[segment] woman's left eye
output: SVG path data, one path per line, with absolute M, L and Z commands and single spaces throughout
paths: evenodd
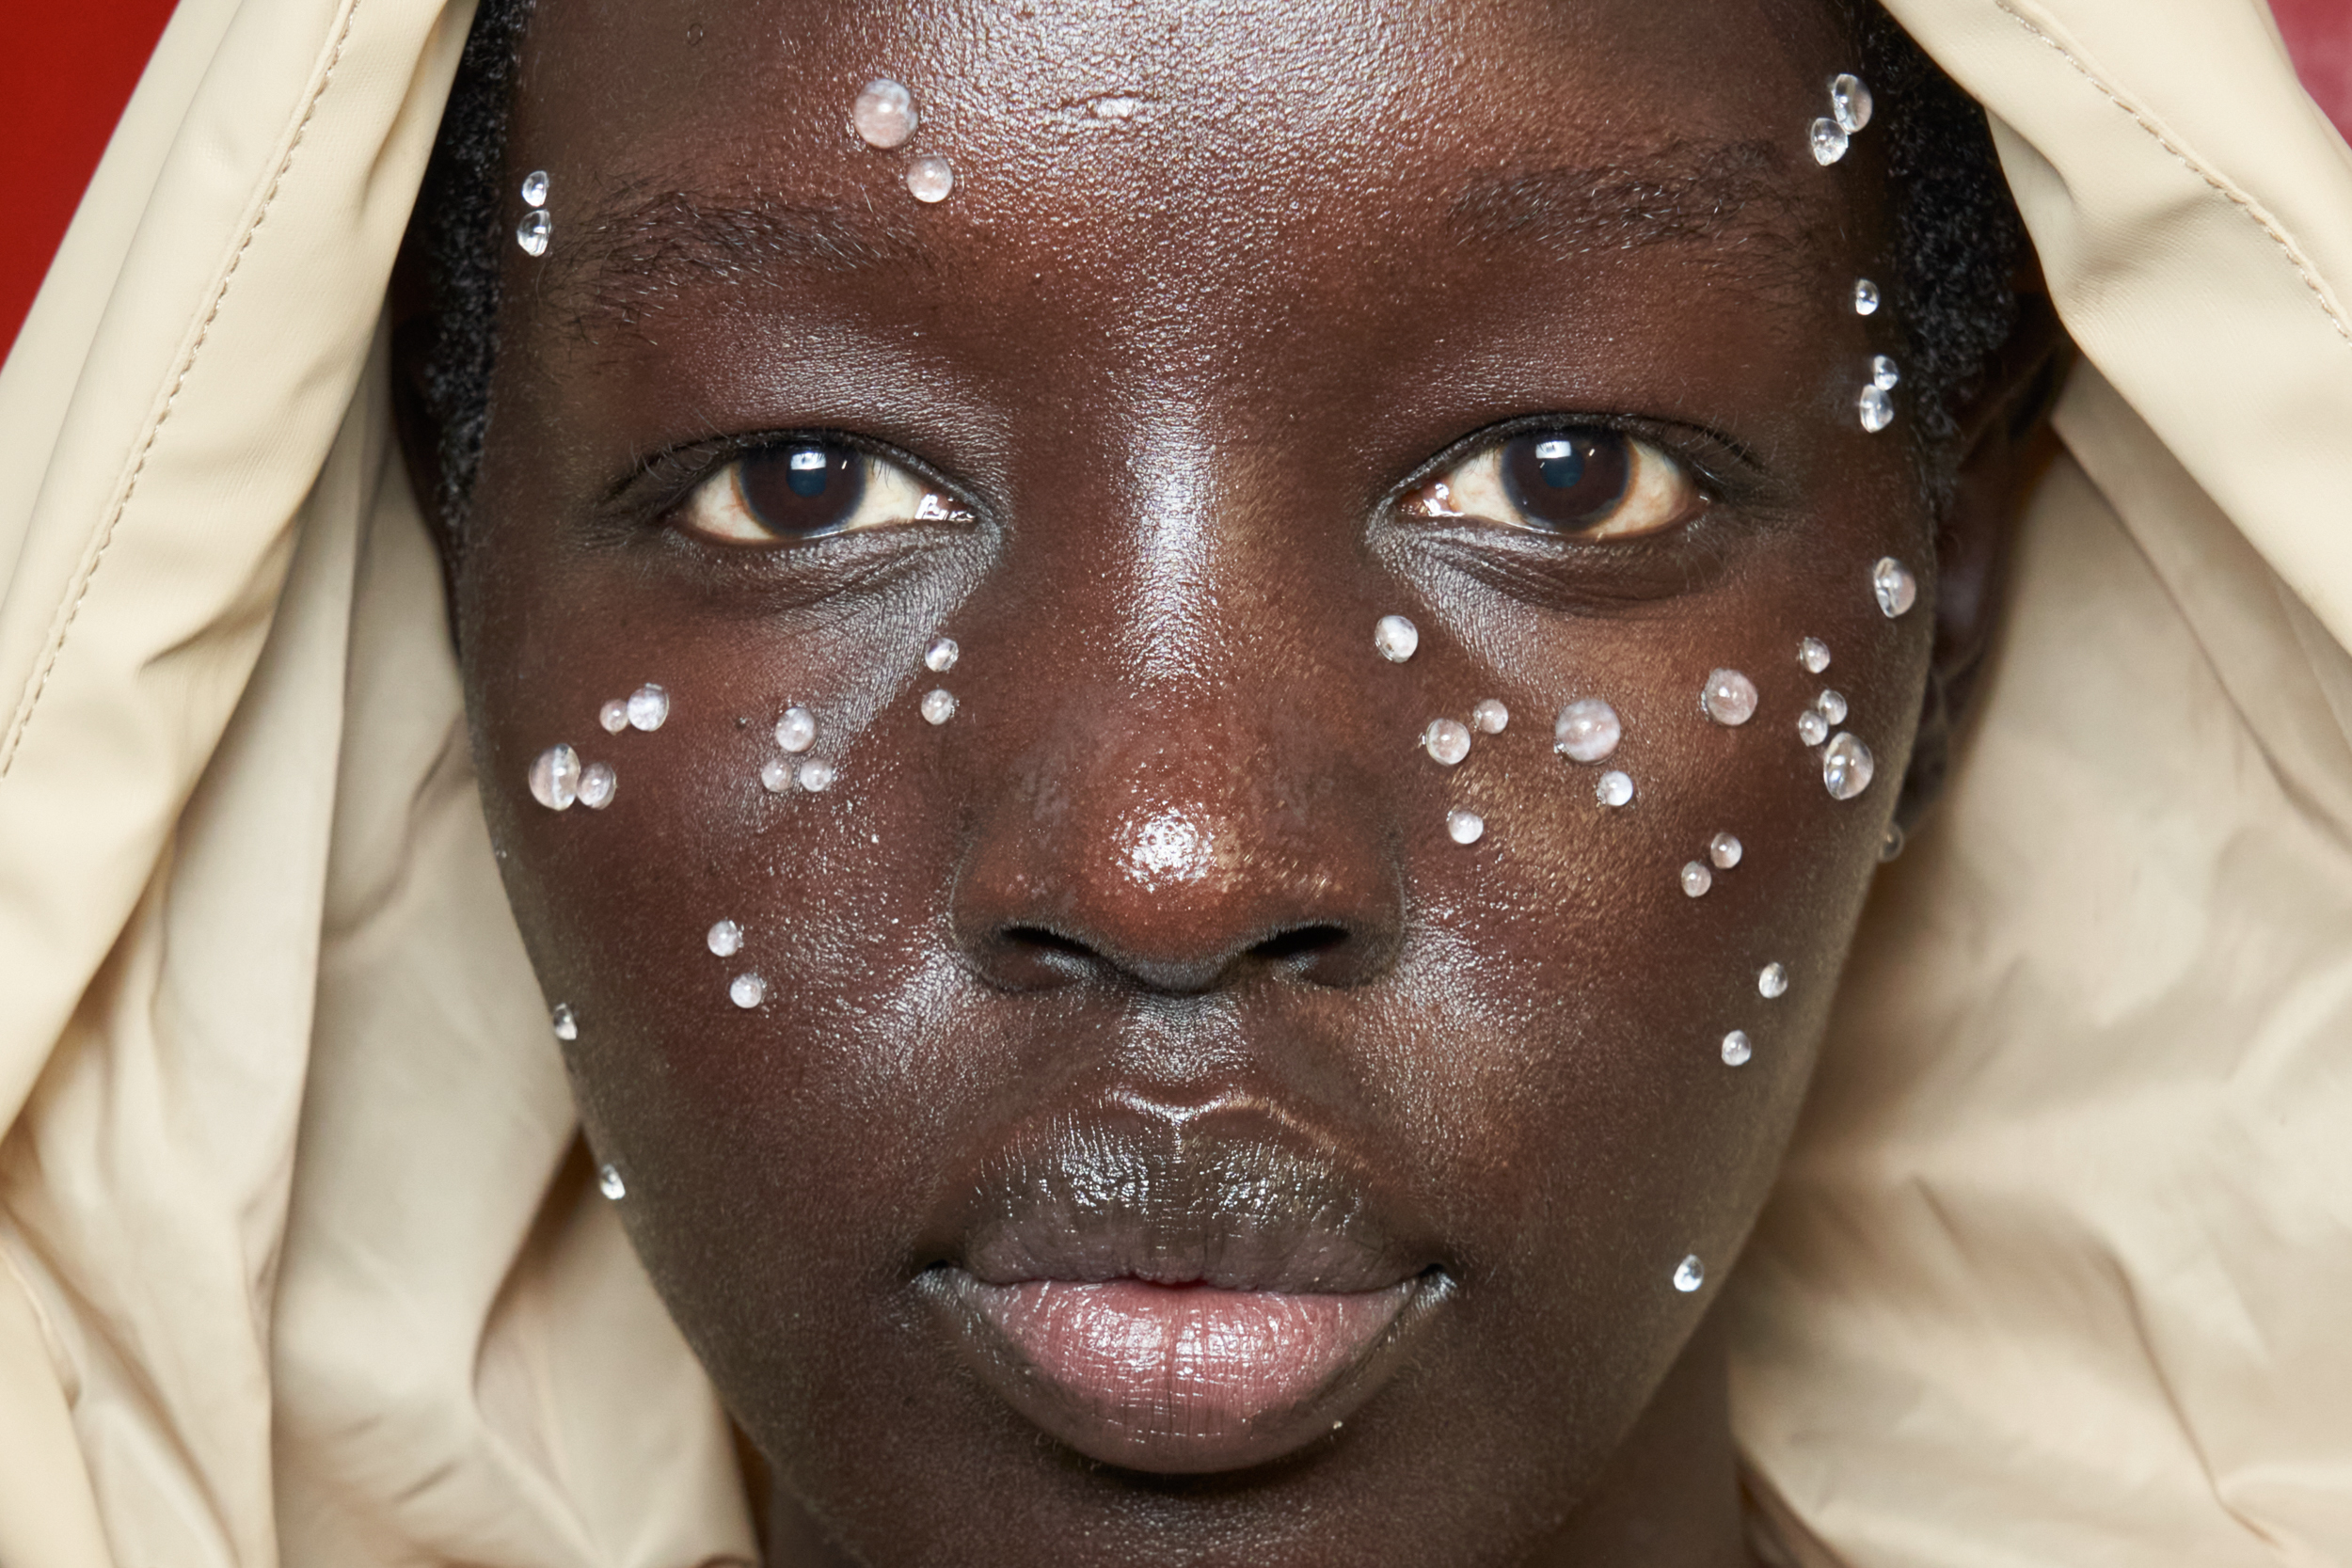
M 799 441 L 780 443 L 745 452 L 700 483 L 673 514 L 674 527 L 707 542 L 735 546 L 770 546 L 913 522 L 970 520 L 953 500 L 895 463 L 836 442 Z
M 1474 518 L 1514 528 L 1585 540 L 1629 539 L 1659 533 L 1686 523 L 1705 510 L 1707 499 L 1688 467 L 1648 443 L 1607 428 L 1572 426 L 1530 432 L 1486 446 L 1407 495 L 1400 508 L 1406 516 L 1435 518 Z

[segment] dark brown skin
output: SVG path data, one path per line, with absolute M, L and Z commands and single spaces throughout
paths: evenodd
M 529 38 L 508 167 L 551 171 L 554 248 L 536 262 L 509 248 L 493 420 L 454 594 L 485 800 L 516 911 L 548 995 L 580 1015 L 570 1060 L 590 1143 L 627 1174 L 626 1224 L 665 1299 L 774 1476 L 776 1563 L 1743 1564 L 1713 1304 L 1772 1178 L 1897 799 L 1933 660 L 1972 661 L 1995 608 L 2000 543 L 2039 427 L 2009 417 L 2053 340 L 2027 343 L 1986 396 L 1960 509 L 1931 516 L 1910 468 L 1909 422 L 1867 436 L 1851 412 L 1872 352 L 1899 352 L 1898 324 L 1852 314 L 1852 279 L 1890 273 L 1873 141 L 1825 171 L 1803 149 L 1846 47 L 1822 12 L 1758 0 L 1419 0 L 1394 5 L 710 4 L 706 0 L 544 0 Z M 1285 1127 L 1366 1172 L 1406 1272 L 1441 1283 L 1384 1380 L 1329 1421 L 1216 1474 L 1152 1476 L 1090 1463 L 999 1398 L 923 1283 L 957 1252 L 974 1175 L 1025 1129 L 1135 1127 L 1189 1116 L 1242 1149 Z M 1397 500 L 1479 435 L 1532 418 L 1623 427 L 1712 477 L 1703 515 L 1646 538 L 1606 543 L 1401 515 Z M 749 436 L 846 435 L 925 473 L 973 518 L 734 549 L 682 533 L 670 505 Z M 1552 752 L 1552 716 L 1590 693 L 1624 715 L 1631 807 L 1598 807 L 1591 768 Z M 1844 692 L 1879 777 L 1858 800 L 1833 800 L 1794 721 L 1824 685 Z M 525 788 L 531 759 L 559 740 L 619 771 L 610 809 L 547 812 Z M 817 710 L 832 790 L 770 795 L 757 777 L 787 705 Z M 877 74 L 908 82 L 925 121 L 910 148 L 878 152 L 849 134 L 850 102 Z M 1423 726 L 1494 696 L 1513 721 L 1449 769 L 1418 748 Z M 1700 714 L 1700 684 L 1719 665 L 1754 677 L 1762 706 L 1739 729 Z M 606 736 L 596 710 L 648 680 L 673 694 L 664 728 Z M 1920 609 L 1884 619 L 1867 576 L 1890 553 L 1920 574 Z M 1746 856 L 1693 900 L 1677 872 L 1726 830 Z M 916 152 L 952 158 L 956 193 L 921 207 L 900 182 Z M 1373 625 L 1395 611 L 1422 629 L 1409 663 L 1377 657 Z M 746 930 L 740 956 L 713 958 L 703 935 L 722 916 Z M 1450 807 L 1481 812 L 1487 835 L 1466 848 L 1445 833 Z M 726 980 L 749 969 L 769 982 L 758 1009 L 732 1006 Z M 1645 230 L 1629 206 L 1726 216 Z M 920 665 L 939 632 L 964 650 L 946 677 Z M 915 705 L 936 685 L 961 707 L 935 728 Z M 1835 650 L 1825 677 L 1796 663 L 1805 635 Z M 1670 1284 L 1686 1252 L 1708 1264 L 1698 1294 Z M 1727 1069 L 1718 1042 L 1737 1026 L 1756 1057 Z M 734 208 L 732 240 L 683 221 Z M 1785 998 L 1757 995 L 1770 961 L 1791 972 Z M 1106 94 L 1140 101 L 1121 121 L 1088 110 Z M 1937 601 L 1938 553 L 1966 578 Z

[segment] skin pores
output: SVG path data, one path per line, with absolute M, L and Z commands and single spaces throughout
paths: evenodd
M 1931 657 L 1934 563 L 1906 422 L 1866 433 L 1854 399 L 1900 325 L 1853 311 L 1854 279 L 1886 271 L 1881 169 L 1868 133 L 1831 169 L 1805 144 L 1845 45 L 1760 4 L 731 6 L 544 4 L 530 29 L 503 190 L 548 169 L 551 245 L 507 251 L 493 416 L 454 593 L 483 794 L 516 913 L 546 991 L 578 1021 L 566 1047 L 589 1137 L 659 1289 L 779 1481 L 788 1526 L 876 1563 L 1620 1561 L 1722 1561 L 1739 1550 L 1709 1310 L 1771 1180 L 1896 798 Z M 1689 478 L 1699 504 L 1662 531 L 1602 539 L 1430 511 L 1425 488 L 1499 441 L 1542 430 L 1623 432 Z M 805 539 L 729 544 L 679 524 L 761 442 L 868 456 L 948 514 Z M 1835 800 L 1797 722 L 1830 686 L 1877 760 L 1871 787 Z M 615 774 L 603 809 L 545 810 L 528 787 L 532 759 L 560 742 Z M 905 145 L 869 147 L 849 120 L 862 87 L 901 80 L 920 119 Z M 1597 765 L 1555 751 L 1554 717 L 1581 697 L 1606 699 L 1624 735 Z M 808 710 L 830 788 L 762 784 L 791 707 Z M 670 697 L 660 729 L 605 731 L 598 709 L 651 682 Z M 1920 610 L 1883 615 L 1870 573 L 1888 555 L 1919 573 Z M 1750 677 L 1755 717 L 1726 725 L 1700 703 L 1715 670 Z M 951 164 L 952 194 L 919 203 L 905 180 L 917 155 Z M 1419 631 L 1403 663 L 1374 645 L 1390 614 Z M 1423 742 L 1439 719 L 1471 736 L 1451 766 Z

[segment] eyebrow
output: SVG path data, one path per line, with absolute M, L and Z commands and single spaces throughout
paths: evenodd
M 787 269 L 843 273 L 919 262 L 925 255 L 911 225 L 892 222 L 862 203 L 771 198 L 760 193 L 703 191 L 624 186 L 598 203 L 548 280 L 549 290 L 575 300 L 575 327 L 593 338 L 600 328 L 636 325 L 691 279 L 749 284 Z
M 1772 142 L 1755 140 L 1722 144 L 1673 143 L 1636 160 L 1477 174 L 1461 185 L 1452 211 L 1457 237 L 1467 245 L 1529 240 L 1565 258 L 1666 245 L 1699 245 L 1721 249 L 1769 244 L 1792 250 L 1804 243 L 1826 214 L 1808 212 L 1782 176 L 1791 166 L 1784 150 Z

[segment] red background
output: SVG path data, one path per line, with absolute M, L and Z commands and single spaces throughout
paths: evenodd
M 171 0 L 102 0 L 75 5 L 51 0 L 0 0 L 0 341 L 11 344 L 123 106 L 171 9 Z M 2352 0 L 2272 0 L 2274 10 L 2312 94 L 2352 138 Z

